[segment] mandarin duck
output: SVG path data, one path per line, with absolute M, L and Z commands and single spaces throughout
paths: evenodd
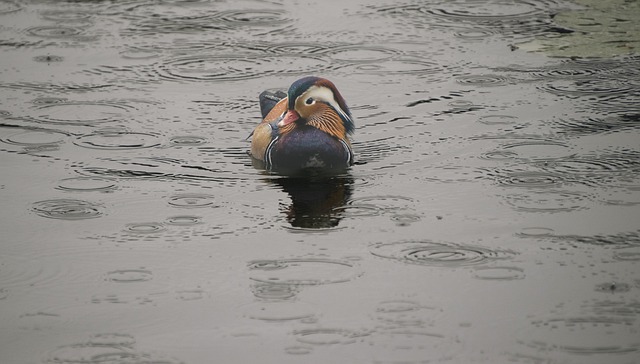
M 348 136 L 354 132 L 354 122 L 345 101 L 333 83 L 329 80 L 317 77 L 305 77 L 294 82 L 286 93 L 265 91 L 259 96 L 263 120 L 252 133 L 251 152 L 252 157 L 262 163 L 266 169 L 283 175 L 328 174 L 335 174 L 343 171 L 353 164 L 354 156 Z

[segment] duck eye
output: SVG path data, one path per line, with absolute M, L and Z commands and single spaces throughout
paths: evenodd
M 311 98 L 309 98 L 305 100 L 305 104 L 310 105 L 311 105 L 316 102 L 315 101 L 314 99 L 310 97 Z

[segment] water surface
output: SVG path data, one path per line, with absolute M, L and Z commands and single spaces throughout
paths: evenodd
M 0 226 L 0 361 L 10 363 L 330 363 L 634 363 L 640 356 L 640 165 L 639 132 L 640 58 L 636 52 L 637 30 L 627 22 L 638 18 L 636 5 L 613 1 L 609 8 L 560 0 L 352 2 L 182 1 L 55 2 L 35 1 L 0 1 Z M 247 136 L 261 119 L 256 95 L 265 89 L 287 88 L 297 78 L 312 74 L 332 79 L 350 104 L 357 128 L 353 144 L 357 163 L 347 174 L 326 181 L 303 181 L 273 176 L 252 167 Z

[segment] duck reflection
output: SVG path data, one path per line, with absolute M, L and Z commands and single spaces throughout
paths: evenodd
M 341 176 L 304 178 L 300 177 L 283 177 L 272 180 L 273 183 L 281 187 L 284 192 L 288 193 L 291 199 L 291 203 L 282 209 L 288 222 L 294 227 L 314 229 L 331 228 L 337 226 L 342 218 L 342 212 L 340 208 L 345 205 L 352 195 L 353 179 L 347 175 Z

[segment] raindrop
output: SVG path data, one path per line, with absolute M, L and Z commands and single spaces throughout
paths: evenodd
M 34 61 L 44 63 L 54 63 L 61 62 L 65 59 L 63 57 L 54 55 L 41 55 L 33 58 Z
M 101 217 L 104 213 L 102 205 L 97 204 L 81 200 L 71 199 L 55 199 L 36 202 L 33 205 L 32 210 L 40 216 L 49 218 L 67 220 L 81 220 Z

